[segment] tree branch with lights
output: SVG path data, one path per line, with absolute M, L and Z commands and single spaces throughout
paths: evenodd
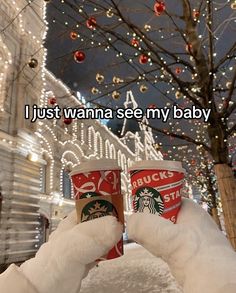
M 177 133 L 176 128 L 184 128 L 184 123 L 179 122 L 170 128 L 166 127 L 157 127 L 152 124 L 147 125 L 156 132 L 192 143 L 198 146 L 202 146 L 212 157 L 215 167 L 225 218 L 227 233 L 232 244 L 236 249 L 236 229 L 232 222 L 232 218 L 236 218 L 236 183 L 229 165 L 230 160 L 228 150 L 229 138 L 235 135 L 235 111 L 236 107 L 235 94 L 235 75 L 234 71 L 236 50 L 235 42 L 229 42 L 228 48 L 222 56 L 220 49 L 221 36 L 220 32 L 229 28 L 232 19 L 219 24 L 217 19 L 224 9 L 230 8 L 235 9 L 235 2 L 229 3 L 216 3 L 210 0 L 206 2 L 185 0 L 180 1 L 179 9 L 174 9 L 168 1 L 153 1 L 153 6 L 145 4 L 134 9 L 120 1 L 113 0 L 109 1 L 79 1 L 65 0 L 63 5 L 79 16 L 79 27 L 73 31 L 75 35 L 83 34 L 83 42 L 79 42 L 79 49 L 73 52 L 75 61 L 79 63 L 87 62 L 86 47 L 90 44 L 89 50 L 104 47 L 106 51 L 112 51 L 116 53 L 117 59 L 116 64 L 131 71 L 134 78 L 113 78 L 113 82 L 106 81 L 103 73 L 95 72 L 98 84 L 93 87 L 90 101 L 103 107 L 110 106 L 109 96 L 117 101 L 124 89 L 136 84 L 140 85 L 140 90 L 146 91 L 149 85 L 153 88 L 158 89 L 162 99 L 168 99 L 168 106 L 179 105 L 184 109 L 194 105 L 200 108 L 208 108 L 212 110 L 207 123 L 201 122 L 201 126 L 205 129 L 204 137 L 200 140 L 197 135 L 198 124 L 191 123 L 196 132 L 186 133 L 188 130 Z M 143 13 L 143 18 L 137 19 L 134 14 Z M 75 39 L 80 41 L 80 37 Z M 142 85 L 146 82 L 146 87 Z M 224 178 L 225 173 L 228 177 Z

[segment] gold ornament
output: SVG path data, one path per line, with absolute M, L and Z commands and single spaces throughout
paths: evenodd
M 146 24 L 144 27 L 145 31 L 149 32 L 151 29 L 151 25 Z
M 122 83 L 125 81 L 123 80 L 118 77 L 114 76 L 113 79 L 113 83 L 118 84 Z
M 112 18 L 114 15 L 114 14 L 111 8 L 107 10 L 106 14 L 108 18 Z
M 158 151 L 162 148 L 161 147 L 158 143 L 154 143 L 156 144 L 153 144 L 154 149 L 157 151 Z
M 104 76 L 98 73 L 96 75 L 96 80 L 99 84 L 103 83 L 105 78 L 104 77 Z
M 91 90 L 92 94 L 96 95 L 97 93 L 98 95 L 99 91 L 97 88 L 93 87 Z
M 231 9 L 236 10 L 236 1 L 235 1 L 231 3 Z
M 140 91 L 141 93 L 145 93 L 148 89 L 148 87 L 144 84 L 143 83 L 140 87 Z
M 228 89 L 231 87 L 232 83 L 233 82 L 228 82 L 227 81 L 226 86 Z
M 34 58 L 31 58 L 28 63 L 28 65 L 29 67 L 34 69 L 35 68 L 38 66 L 38 60 Z
M 114 100 L 118 100 L 120 97 L 120 92 L 116 91 L 113 91 L 112 96 L 112 97 Z
M 179 99 L 183 97 L 183 95 L 180 91 L 176 91 L 175 95 L 176 99 Z

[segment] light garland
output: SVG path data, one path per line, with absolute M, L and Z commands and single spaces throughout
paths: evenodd
M 6 84 L 7 80 L 6 80 L 8 69 L 9 71 L 9 65 L 13 64 L 12 63 L 12 56 L 9 50 L 6 45 L 4 45 L 0 47 L 0 52 L 3 57 L 0 56 L 0 69 L 1 67 L 0 76 L 0 115 L 4 110 L 4 102 L 6 94 L 5 92 L 7 84 L 6 86 Z M 0 43 L 3 43 L 1 36 L 0 37 Z

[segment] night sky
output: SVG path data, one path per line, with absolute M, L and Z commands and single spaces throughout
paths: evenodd
M 106 83 L 111 83 L 114 75 L 126 80 L 131 79 L 138 73 L 120 58 L 116 58 L 116 53 L 112 50 L 105 52 L 103 47 L 91 48 L 90 40 L 98 40 L 97 35 L 87 28 L 80 15 L 65 4 L 57 0 L 52 0 L 48 5 L 48 11 L 47 16 L 49 24 L 49 30 L 46 45 L 48 49 L 48 67 L 57 77 L 61 79 L 74 91 L 80 91 L 82 95 L 86 97 L 86 100 L 94 101 L 115 108 L 121 106 L 125 98 L 125 92 L 128 90 L 133 90 L 134 95 L 140 107 L 145 108 L 154 103 L 158 107 L 164 107 L 168 102 L 172 105 L 176 103 L 183 106 L 182 101 L 177 101 L 175 97 L 175 91 L 170 91 L 167 99 L 161 92 L 167 91 L 170 86 L 166 83 L 160 81 L 156 85 L 152 82 L 141 82 L 148 87 L 147 92 L 141 93 L 136 83 L 133 83 L 121 90 L 121 97 L 118 101 L 114 101 L 109 94 L 105 95 L 100 99 L 90 93 L 93 86 L 100 88 L 95 79 L 97 73 L 104 74 Z M 162 29 L 174 28 L 168 17 L 164 16 L 156 17 L 153 11 L 153 6 L 155 1 L 150 0 L 146 1 L 142 0 L 136 1 L 127 0 L 125 1 L 116 1 L 119 5 L 127 18 L 141 28 L 146 24 L 150 25 L 154 31 L 149 35 L 154 41 L 159 40 L 164 47 L 175 52 L 185 53 L 185 45 L 179 37 L 172 38 L 170 33 L 165 33 L 165 39 L 161 41 Z M 221 1 L 219 0 L 214 2 L 219 9 L 215 14 L 214 19 L 214 27 L 218 28 L 216 32 L 218 40 L 216 41 L 215 51 L 218 55 L 214 58 L 216 63 L 234 42 L 235 24 L 225 25 L 228 18 L 232 17 L 233 12 L 229 5 L 223 6 Z M 69 0 L 79 8 L 83 2 L 88 16 L 95 16 L 99 25 L 108 25 L 114 18 L 108 19 L 105 14 L 94 10 L 94 6 L 87 6 L 85 1 Z M 169 0 L 165 2 L 169 13 L 181 14 L 181 1 L 177 0 Z M 76 50 L 83 50 L 86 54 L 86 61 L 80 64 L 76 63 L 73 58 L 73 52 Z M 117 44 L 117 48 L 128 55 L 134 56 L 132 49 L 121 44 Z M 70 37 L 70 31 L 76 31 L 80 36 L 84 37 L 83 43 L 80 38 L 73 40 Z M 200 23 L 198 27 L 200 35 L 207 36 L 207 28 Z M 182 120 L 181 128 L 186 131 L 193 125 Z M 150 122 L 155 126 L 164 128 L 165 126 L 158 120 Z M 127 31 L 127 27 L 121 25 L 117 30 L 121 34 Z M 108 10 L 110 1 L 106 1 L 98 0 L 95 4 L 106 3 Z M 167 145 L 173 143 L 170 138 L 165 138 L 163 142 Z M 191 1 L 193 8 L 198 7 L 199 1 Z M 189 74 L 183 73 L 183 79 L 189 80 Z M 177 23 L 180 28 L 184 28 L 183 21 Z M 175 139 L 175 144 L 182 144 L 185 142 Z M 143 71 L 147 70 L 149 65 L 143 65 Z M 119 121 L 112 121 L 113 126 L 119 124 Z M 159 135 L 157 138 L 163 140 L 163 135 Z M 161 73 L 157 71 L 156 74 L 158 78 Z M 109 90 L 100 89 L 103 93 Z M 114 90 L 110 86 L 109 91 Z M 75 26 L 79 23 L 79 27 Z

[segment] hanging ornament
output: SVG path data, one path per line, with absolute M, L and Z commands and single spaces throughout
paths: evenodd
M 161 147 L 158 143 L 154 143 L 156 144 L 153 144 L 154 149 L 157 151 L 158 151 L 162 148 Z
M 55 97 L 51 97 L 50 99 L 49 97 L 48 103 L 51 105 L 55 105 L 56 103 L 56 98 Z
M 191 164 L 192 166 L 196 165 L 196 160 L 191 160 Z
M 114 91 L 113 90 L 112 97 L 114 100 L 118 100 L 119 99 L 121 95 L 120 92 L 116 91 Z
M 131 45 L 135 47 L 139 47 L 139 41 L 137 39 L 133 38 L 131 41 Z
M 38 60 L 34 58 L 31 58 L 28 63 L 28 65 L 29 67 L 34 69 L 35 68 L 38 66 Z
M 75 32 L 73 30 L 70 34 L 70 38 L 73 40 L 76 40 L 78 36 L 79 35 Z
M 145 24 L 144 26 L 144 30 L 148 32 L 151 30 L 151 25 Z
M 108 18 L 112 18 L 114 15 L 114 14 L 111 8 L 107 10 L 106 14 Z
M 224 108 L 228 108 L 229 104 L 229 101 L 228 100 L 224 100 L 223 102 L 223 106 Z
M 175 72 L 177 75 L 181 73 L 182 73 L 182 69 L 180 67 L 176 67 Z
M 97 93 L 98 95 L 99 91 L 97 88 L 93 87 L 91 90 L 92 94 L 96 95 Z
M 104 77 L 104 76 L 98 73 L 96 75 L 96 80 L 99 84 L 103 83 L 105 78 Z
M 200 13 L 200 11 L 195 9 L 194 9 L 192 14 L 195 21 L 199 19 Z
M 183 97 L 183 95 L 180 91 L 176 91 L 175 95 L 176 99 L 179 99 Z
M 186 47 L 185 48 L 187 52 L 191 53 L 192 49 L 192 44 L 186 44 Z
M 139 62 L 140 64 L 144 64 L 148 63 L 149 57 L 145 54 L 141 54 L 139 58 Z
M 231 9 L 236 10 L 236 1 L 234 0 L 231 4 Z
M 114 76 L 113 79 L 113 83 L 118 84 L 125 82 L 124 81 L 124 80 L 119 78 L 119 77 Z
M 226 86 L 229 90 L 232 84 L 232 82 L 228 82 L 227 81 Z
M 154 104 L 151 104 L 147 107 L 150 109 L 156 109 L 158 107 Z
M 165 11 L 166 7 L 165 3 L 162 1 L 157 1 L 154 6 L 154 10 L 156 15 L 159 16 Z
M 88 28 L 92 30 L 92 29 L 96 29 L 96 26 L 97 22 L 95 17 L 91 17 L 87 20 L 86 24 Z
M 141 93 L 145 93 L 148 89 L 148 87 L 144 84 L 142 84 L 139 89 Z
M 73 122 L 73 119 L 71 118 L 64 118 L 64 121 L 63 119 L 64 124 L 69 125 Z
M 84 52 L 82 51 L 76 51 L 74 54 L 74 60 L 78 63 L 82 63 L 85 59 L 86 57 Z

